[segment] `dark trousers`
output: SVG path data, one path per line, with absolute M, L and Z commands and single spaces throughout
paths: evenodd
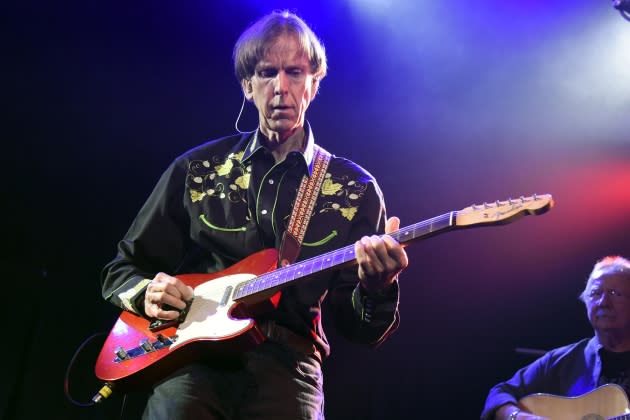
M 320 360 L 314 355 L 289 350 L 285 345 L 266 341 L 250 352 L 244 353 L 238 362 L 197 363 L 183 367 L 156 385 L 144 411 L 143 419 L 187 420 L 191 419 L 234 420 L 257 419 L 324 420 L 324 409 L 323 380 Z

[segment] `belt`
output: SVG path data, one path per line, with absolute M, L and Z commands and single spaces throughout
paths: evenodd
M 268 340 L 286 345 L 290 349 L 297 352 L 310 355 L 314 355 L 319 361 L 321 364 L 322 358 L 320 353 L 313 341 L 297 334 L 285 327 L 279 325 L 272 321 L 265 321 L 258 324 L 259 329 Z

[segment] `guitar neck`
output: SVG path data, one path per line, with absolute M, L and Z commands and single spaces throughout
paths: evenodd
M 236 287 L 233 296 L 235 300 L 242 299 L 255 294 L 265 292 L 271 289 L 277 289 L 303 278 L 330 270 L 336 270 L 356 263 L 356 257 L 353 244 L 315 257 L 304 260 L 286 267 L 280 268 L 242 283 Z M 424 238 L 456 228 L 455 223 L 457 212 L 454 211 L 405 227 L 389 235 L 402 244 L 406 244 L 414 240 Z

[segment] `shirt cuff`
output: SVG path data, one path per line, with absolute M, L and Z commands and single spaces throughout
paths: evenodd
M 143 297 L 147 286 L 152 280 L 138 277 L 134 277 L 123 284 L 112 296 L 113 303 L 117 304 L 122 308 L 128 311 L 144 316 L 143 305 L 139 302 L 143 301 Z
M 352 302 L 354 310 L 361 321 L 376 326 L 383 324 L 390 324 L 394 318 L 398 305 L 399 290 L 398 281 L 394 281 L 389 289 L 385 293 L 377 295 L 369 295 L 364 292 L 359 283 L 352 292 Z

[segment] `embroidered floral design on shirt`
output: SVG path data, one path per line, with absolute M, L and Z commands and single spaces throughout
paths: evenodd
M 215 166 L 216 173 L 220 176 L 224 176 L 228 175 L 233 167 L 233 161 L 229 159 L 226 162 L 220 165 Z
M 341 208 L 339 209 L 343 217 L 345 217 L 349 220 L 352 220 L 357 211 L 358 208 L 356 207 L 353 207 L 349 208 Z
M 326 177 L 323 182 L 321 188 L 321 194 L 324 195 L 333 195 L 339 191 L 343 186 L 341 184 L 333 182 L 330 178 L 328 173 L 327 172 Z
M 194 190 L 190 190 L 191 198 L 192 202 L 196 202 L 201 201 L 206 194 L 205 193 Z
M 215 156 L 208 160 L 195 160 L 190 162 L 187 177 L 187 185 L 189 189 L 190 196 L 193 203 L 201 202 L 204 198 L 227 199 L 231 202 L 240 202 L 245 203 L 247 191 L 249 185 L 251 173 L 251 166 L 244 168 L 241 165 L 241 160 L 245 152 L 243 151 L 236 153 L 231 153 L 226 157 Z
M 235 180 L 235 184 L 243 189 L 247 189 L 248 188 L 251 174 L 250 173 L 246 173 Z
M 353 180 L 350 180 L 348 176 L 337 177 L 327 172 L 321 190 L 320 195 L 325 197 L 329 200 L 324 201 L 318 213 L 323 213 L 331 211 L 338 211 L 342 216 L 351 221 L 357 213 L 358 207 L 358 201 L 364 194 L 367 188 L 367 184 Z

